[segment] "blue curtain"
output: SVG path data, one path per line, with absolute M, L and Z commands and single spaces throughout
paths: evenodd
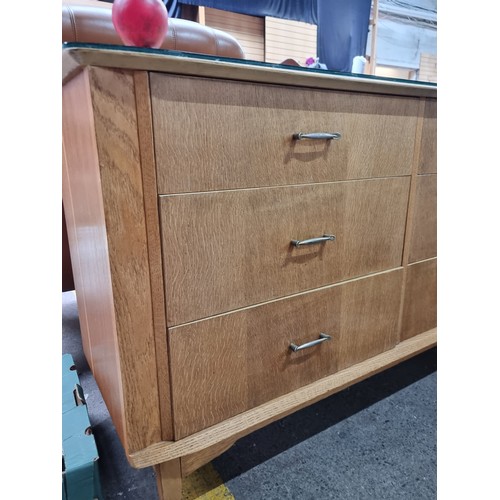
M 285 19 L 296 20 L 313 24 L 317 24 L 317 0 L 218 0 L 178 0 L 180 4 L 197 5 L 202 6 L 262 17 L 269 16 Z
M 162 0 L 165 5 L 166 6 L 169 17 L 173 18 L 177 18 L 181 17 L 181 6 L 179 1 L 177 0 Z
M 176 0 L 176 4 L 198 5 L 250 15 L 263 17 L 268 16 L 305 22 L 317 25 L 317 44 L 319 60 L 331 70 L 347 72 L 351 70 L 353 58 L 358 55 L 365 55 L 371 5 L 371 0 L 225 0 Z
M 365 55 L 369 24 L 371 5 L 371 0 L 318 0 L 318 16 L 319 20 L 317 36 L 318 40 L 317 46 L 319 60 L 332 70 L 350 72 L 352 65 L 352 61 L 355 56 Z

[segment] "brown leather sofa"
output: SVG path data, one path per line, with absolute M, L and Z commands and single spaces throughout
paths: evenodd
M 114 28 L 111 17 L 112 3 L 95 0 L 64 0 L 62 4 L 62 42 L 75 42 L 117 45 L 124 45 Z M 189 20 L 170 18 L 167 34 L 161 48 L 186 52 L 212 55 L 220 57 L 245 58 L 244 52 L 236 39 L 225 32 L 211 28 Z M 74 290 L 74 285 L 70 254 L 63 206 L 62 231 L 62 291 Z

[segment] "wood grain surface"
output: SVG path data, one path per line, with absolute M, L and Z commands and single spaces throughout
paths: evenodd
M 204 465 L 212 461 L 212 460 L 226 451 L 234 444 L 235 440 L 230 438 L 208 448 L 202 450 L 198 452 L 181 457 L 181 467 L 182 477 L 185 477 L 192 473 Z
M 159 192 L 164 194 L 250 187 L 268 186 L 402 175 L 410 175 L 419 99 L 300 89 L 179 77 L 151 74 L 151 84 Z M 293 140 L 293 135 L 299 132 L 339 132 L 343 137 L 339 140 Z
M 123 390 L 118 345 L 110 266 L 107 250 L 107 232 L 100 183 L 99 162 L 95 137 L 91 97 L 87 70 L 80 73 L 62 88 L 62 128 L 64 148 L 63 165 L 63 196 L 71 253 L 80 326 L 84 351 L 121 441 L 126 444 L 128 431 L 124 409 Z
M 161 500 L 182 500 L 182 487 L 181 464 L 180 459 L 177 458 L 166 462 L 160 463 L 154 466 L 157 483 L 158 499 Z
M 426 100 L 422 138 L 420 149 L 419 173 L 422 174 L 437 173 L 437 100 L 428 98 Z
M 414 204 L 413 221 L 410 230 L 410 241 L 409 262 L 411 263 L 431 258 L 437 256 L 437 175 L 434 174 L 416 176 L 416 192 Z
M 393 271 L 249 308 L 169 330 L 170 339 L 175 437 L 179 439 L 336 372 L 340 368 L 345 368 L 391 348 L 396 344 L 402 269 Z M 289 348 L 292 343 L 299 345 L 318 339 L 321 332 L 333 339 L 295 353 Z
M 154 330 L 156 361 L 159 397 L 162 432 L 162 439 L 167 440 L 173 438 L 173 427 L 171 410 L 170 385 L 170 379 L 168 363 L 168 351 L 166 331 L 166 319 L 163 275 L 157 194 L 156 169 L 154 153 L 151 105 L 149 90 L 149 77 L 147 72 L 134 72 L 134 83 L 137 111 L 137 124 L 140 152 L 141 169 L 144 195 L 144 206 L 147 237 L 147 245 Z
M 157 443 L 128 457 L 131 464 L 137 468 L 142 468 L 178 457 L 193 454 L 231 438 L 236 440 L 270 423 L 299 410 L 366 378 L 391 367 L 436 345 L 437 339 L 436 329 L 432 329 L 398 344 L 392 349 L 336 373 L 269 402 L 230 418 L 205 430 L 199 432 L 178 441 Z
M 406 288 L 403 311 L 401 334 L 401 339 L 404 340 L 436 327 L 437 323 L 437 258 L 428 260 L 409 265 L 407 269 Z
M 160 204 L 167 304 L 167 324 L 172 326 L 354 277 L 400 266 L 401 262 L 409 186 L 409 177 L 394 178 L 263 189 L 229 191 L 177 196 L 161 196 Z M 290 241 L 316 237 L 334 233 L 336 241 L 296 248 Z
M 107 245 L 110 267 L 117 340 L 124 405 L 124 419 L 127 426 L 125 448 L 130 452 L 143 448 L 161 439 L 155 342 L 148 247 L 148 236 L 144 200 L 137 118 L 136 101 L 133 73 L 125 71 L 91 68 L 89 72 L 99 164 L 100 182 L 106 226 Z M 116 355 L 103 348 L 99 353 L 101 363 L 105 364 L 109 356 Z

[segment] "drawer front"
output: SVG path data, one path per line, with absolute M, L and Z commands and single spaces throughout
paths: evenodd
M 417 185 L 416 189 L 415 206 L 413 214 L 413 219 L 409 260 L 411 263 L 435 257 L 437 253 L 437 175 L 432 174 L 430 175 L 418 175 L 416 178 Z
M 167 323 L 172 326 L 326 285 L 350 278 L 401 266 L 409 183 L 408 177 L 299 186 L 160 197 L 162 241 L 167 302 Z M 319 237 L 326 234 L 335 236 L 337 240 L 297 247 L 290 242 Z
M 412 98 L 305 89 L 151 74 L 151 89 L 159 192 L 163 194 L 334 181 L 339 180 L 404 175 L 410 174 L 414 148 L 418 107 L 418 99 Z M 293 140 L 292 135 L 300 132 L 334 132 L 342 134 L 341 140 Z
M 308 384 L 353 364 L 360 362 L 395 346 L 397 339 L 397 326 L 402 280 L 402 269 L 349 282 L 182 326 L 169 329 L 170 356 L 172 379 L 175 438 L 181 438 Z M 291 344 L 301 345 L 320 338 L 321 333 L 331 336 L 331 340 L 294 352 L 290 348 Z
M 429 330 L 437 326 L 437 259 L 432 259 L 408 266 L 407 276 L 406 280 L 402 327 L 401 340 L 405 340 L 419 334 Z

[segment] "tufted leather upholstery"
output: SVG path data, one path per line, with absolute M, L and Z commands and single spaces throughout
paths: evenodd
M 97 0 L 62 0 L 62 42 L 73 42 L 124 45 L 113 27 L 111 15 L 112 4 Z M 235 38 L 225 32 L 204 26 L 192 21 L 170 18 L 167 35 L 161 48 L 224 57 L 241 58 L 245 57 L 243 50 Z M 66 227 L 63 209 L 62 246 L 62 291 L 74 290 L 74 286 Z

